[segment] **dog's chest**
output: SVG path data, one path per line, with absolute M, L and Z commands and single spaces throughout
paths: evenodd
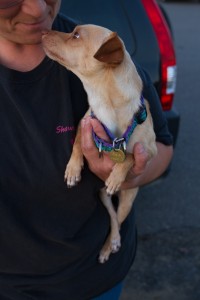
M 99 109 L 97 110 L 95 109 L 94 113 L 98 120 L 105 126 L 115 135 L 120 134 L 121 130 L 120 125 L 114 112 L 111 110 L 107 108 L 107 109 L 104 107 L 99 107 Z
M 131 114 L 129 117 L 130 112 L 125 113 L 125 111 L 117 111 L 113 109 L 107 108 L 109 107 L 105 108 L 104 106 L 100 106 L 98 110 L 93 110 L 94 114 L 96 117 L 107 129 L 106 131 L 110 132 L 112 137 L 120 138 L 123 136 L 131 122 L 132 119 Z
M 127 129 L 127 128 L 130 124 L 134 114 L 133 110 L 133 106 L 130 105 L 126 105 L 129 103 L 124 103 L 122 106 L 118 107 L 114 104 L 114 102 L 111 103 L 103 98 L 96 95 L 89 95 L 93 97 L 88 97 L 89 103 L 94 114 L 99 121 L 111 132 L 114 137 L 120 138 L 124 133 Z

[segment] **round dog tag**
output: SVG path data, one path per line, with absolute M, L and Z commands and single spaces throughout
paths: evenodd
M 114 149 L 116 150 L 112 150 L 109 154 L 110 157 L 112 161 L 116 162 L 117 163 L 122 163 L 125 159 L 126 156 L 125 155 L 124 151 L 120 149 Z

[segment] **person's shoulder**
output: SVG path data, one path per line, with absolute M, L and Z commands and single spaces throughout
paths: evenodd
M 59 13 L 55 19 L 52 28 L 54 30 L 56 30 L 64 32 L 72 32 L 74 29 L 80 22 L 72 18 L 61 13 Z
M 141 78 L 143 82 L 143 84 L 147 86 L 152 84 L 151 78 L 150 77 L 148 73 L 141 65 L 134 61 L 135 66 L 139 75 Z

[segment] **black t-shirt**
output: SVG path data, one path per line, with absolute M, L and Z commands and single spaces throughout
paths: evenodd
M 108 262 L 102 265 L 98 261 L 98 255 L 109 231 L 110 220 L 107 212 L 99 199 L 98 192 L 103 183 L 85 167 L 82 174 L 82 181 L 74 188 L 69 190 L 64 182 L 64 175 L 65 167 L 70 155 L 78 122 L 87 109 L 87 98 L 81 83 L 77 77 L 55 62 L 46 57 L 40 65 L 30 72 L 20 72 L 0 66 L 0 219 L 0 300 L 7 300 L 83 300 L 90 299 L 110 288 L 125 277 L 134 259 L 136 243 L 134 208 L 122 226 L 122 246 L 119 252 L 111 256 Z M 152 86 L 146 74 L 139 70 L 145 83 L 144 94 L 150 101 L 157 139 L 166 144 L 171 144 L 171 137 L 166 126 L 166 121 L 157 102 L 159 102 Z M 71 20 L 59 15 L 54 23 L 54 28 L 63 31 L 71 31 L 75 25 Z

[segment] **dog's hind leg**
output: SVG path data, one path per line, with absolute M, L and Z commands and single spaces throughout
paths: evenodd
M 128 215 L 132 207 L 134 201 L 136 197 L 138 192 L 138 188 L 133 188 L 135 189 L 120 190 L 119 193 L 119 204 L 117 212 L 117 216 L 119 227 L 120 229 L 121 225 Z
M 138 188 L 131 189 L 125 190 L 121 190 L 118 195 L 119 195 L 119 203 L 117 211 L 117 213 L 113 206 L 111 196 L 108 195 L 105 188 L 101 190 L 101 199 L 103 203 L 107 209 L 110 216 L 111 222 L 111 230 L 101 251 L 99 257 L 99 261 L 100 263 L 104 263 L 108 260 L 111 253 L 115 253 L 120 249 L 121 245 L 121 239 L 119 230 L 120 230 L 121 225 L 128 215 L 132 207 L 133 203 L 138 191 Z
M 102 249 L 99 256 L 99 262 L 102 263 L 106 262 L 109 258 L 110 254 L 118 251 L 121 245 L 121 240 L 119 230 L 119 226 L 117 218 L 117 214 L 113 205 L 112 200 L 110 195 L 108 195 L 105 188 L 102 188 L 100 192 L 101 199 L 108 212 L 110 216 L 111 224 L 111 228 L 110 232 Z

